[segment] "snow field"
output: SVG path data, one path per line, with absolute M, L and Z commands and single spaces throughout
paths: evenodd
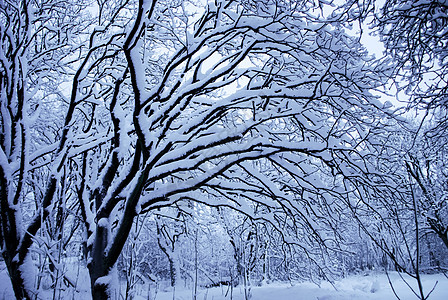
M 386 273 L 373 273 L 363 275 L 352 275 L 332 283 L 325 281 L 321 282 L 319 286 L 315 283 L 307 282 L 283 283 L 274 283 L 251 287 L 252 300 L 350 300 L 354 299 L 369 300 L 380 300 L 397 299 L 390 287 Z M 192 289 L 177 287 L 175 291 L 171 288 L 159 288 L 152 284 L 148 291 L 148 287 L 138 287 L 136 291 L 138 295 L 134 296 L 133 300 L 173 300 L 173 292 L 175 300 L 189 300 L 194 299 Z M 222 286 L 207 289 L 203 288 L 199 289 L 196 300 L 244 300 L 244 286 L 234 287 L 232 292 L 229 286 Z M 426 294 L 436 285 L 428 300 L 448 300 L 448 277 L 442 274 L 433 274 L 431 275 L 422 275 L 424 290 Z M 79 273 L 77 280 L 78 286 L 77 291 L 69 290 L 57 293 L 59 299 L 69 300 L 70 299 L 90 299 L 89 283 L 87 270 L 83 270 Z M 409 277 L 402 275 L 407 282 L 407 285 L 397 272 L 390 272 L 389 277 L 397 294 L 401 300 L 418 299 L 413 293 L 408 286 L 417 287 L 416 281 Z M 3 263 L 0 268 L 0 300 L 14 299 L 11 283 Z M 40 290 L 38 299 L 53 299 L 53 290 Z M 122 294 L 125 290 L 125 282 L 120 282 Z

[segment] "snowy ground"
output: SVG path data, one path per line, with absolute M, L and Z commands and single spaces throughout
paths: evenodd
M 382 274 L 370 274 L 368 275 L 358 275 L 349 277 L 336 282 L 332 285 L 327 282 L 321 282 L 320 287 L 315 284 L 306 282 L 302 283 L 289 284 L 285 283 L 274 283 L 258 287 L 252 287 L 251 291 L 253 300 L 294 300 L 298 299 L 327 300 L 347 300 L 351 299 L 374 300 L 397 299 L 394 295 L 391 289 L 386 275 Z M 232 295 L 227 286 L 208 289 L 202 289 L 198 291 L 197 300 L 244 300 L 244 289 L 241 287 L 234 288 Z M 423 285 L 427 294 L 437 281 L 437 285 L 429 298 L 431 300 L 444 300 L 448 299 L 448 278 L 441 274 L 436 274 L 432 275 L 423 275 Z M 417 298 L 396 272 L 390 274 L 391 281 L 400 299 L 404 300 Z M 153 286 L 150 291 L 140 291 L 145 297 L 140 296 L 133 298 L 137 300 L 149 299 L 154 300 L 173 300 L 173 290 L 156 290 Z M 0 277 L 0 299 L 13 299 L 12 288 L 4 268 L 1 268 Z M 178 288 L 175 293 L 175 299 L 182 300 L 189 300 L 193 299 L 191 290 L 183 289 Z M 72 299 L 89 299 L 88 287 L 81 292 L 68 295 L 64 295 L 60 298 L 65 300 Z M 42 293 L 40 298 L 45 299 L 52 299 L 52 294 L 50 290 Z M 406 276 L 410 285 L 415 287 L 417 284 Z
M 306 300 L 310 299 L 317 300 L 350 300 L 354 299 L 373 300 L 397 299 L 394 295 L 391 289 L 386 275 L 382 274 L 371 274 L 367 276 L 358 275 L 349 277 L 334 283 L 334 286 L 327 282 L 323 282 L 320 287 L 312 283 L 297 283 L 293 285 L 284 283 L 278 283 L 252 288 L 252 299 L 257 300 L 295 300 L 302 299 Z M 442 274 L 424 275 L 423 280 L 424 287 L 428 293 L 437 281 L 438 282 L 435 289 L 428 299 L 433 300 L 448 300 L 448 279 Z M 417 298 L 403 281 L 397 273 L 393 273 L 389 276 L 400 299 L 404 300 Z M 225 298 L 227 287 L 201 290 L 197 298 L 199 300 L 219 300 L 230 299 L 230 291 Z M 244 300 L 244 292 L 243 288 L 236 287 L 233 292 L 233 300 Z M 176 292 L 176 299 L 183 300 L 192 299 L 192 294 L 190 290 L 189 291 Z M 155 297 L 159 300 L 169 300 L 173 299 L 172 292 L 159 293 Z M 408 281 L 412 286 L 416 286 L 415 282 Z M 142 300 L 147 298 L 140 298 L 137 300 Z

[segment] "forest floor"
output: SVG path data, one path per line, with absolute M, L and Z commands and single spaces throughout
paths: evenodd
M 257 287 L 252 287 L 250 292 L 253 300 L 351 300 L 355 299 L 368 300 L 380 300 L 397 299 L 389 284 L 389 278 L 400 300 L 417 299 L 409 287 L 416 287 L 416 281 L 406 276 L 402 278 L 397 272 L 391 272 L 388 277 L 383 273 L 373 273 L 349 276 L 336 282 L 331 283 L 324 281 L 318 285 L 310 282 L 282 283 L 272 283 Z M 198 290 L 196 300 L 245 300 L 244 287 L 237 286 L 231 291 L 227 285 L 208 289 L 202 288 Z M 430 275 L 422 275 L 422 279 L 425 295 L 435 287 L 428 299 L 433 300 L 448 300 L 448 277 L 442 274 L 434 274 Z M 139 296 L 129 297 L 135 300 L 173 300 L 173 290 L 169 288 L 158 288 L 152 287 L 149 291 L 143 288 L 135 290 Z M 0 272 L 0 299 L 14 299 L 11 284 L 5 268 L 1 267 Z M 88 286 L 77 292 L 72 291 L 65 295 L 63 291 L 55 298 L 64 300 L 75 299 L 90 299 Z M 174 300 L 189 300 L 193 299 L 192 289 L 176 288 Z M 40 290 L 38 299 L 53 299 L 53 293 L 49 290 Z

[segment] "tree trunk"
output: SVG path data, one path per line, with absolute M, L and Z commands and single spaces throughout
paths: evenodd
M 169 262 L 170 274 L 170 281 L 171 287 L 174 287 L 176 284 L 176 270 L 173 259 L 170 257 L 168 257 Z
M 17 213 L 8 203 L 7 186 L 7 179 L 2 168 L 0 166 L 0 213 L 1 211 L 0 220 L 0 242 L 3 243 L 3 251 L 2 255 L 4 259 L 16 298 L 21 300 L 24 299 L 31 299 L 31 297 L 25 286 L 25 281 L 20 267 L 25 263 L 25 259 L 28 254 L 28 248 L 26 247 L 20 250 L 17 229 L 18 228 L 16 219 Z
M 92 300 L 103 300 L 108 299 L 110 298 L 108 293 L 107 292 L 107 285 L 103 284 L 96 284 L 92 290 Z
M 22 271 L 20 271 L 20 267 L 21 265 L 16 261 L 12 261 L 9 256 L 4 253 L 3 255 L 8 271 L 11 281 L 16 299 L 20 300 L 25 299 L 27 300 L 31 300 L 31 297 L 25 287 L 25 281 L 23 277 Z
M 107 268 L 105 253 L 105 251 L 107 244 L 107 229 L 103 227 L 98 226 L 91 254 L 91 261 L 88 266 L 91 284 L 92 300 L 100 300 L 109 299 L 110 297 L 108 293 L 108 284 L 109 280 L 105 280 L 105 277 L 109 275 L 109 268 Z

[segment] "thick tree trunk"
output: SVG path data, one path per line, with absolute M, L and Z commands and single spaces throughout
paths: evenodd
M 108 269 L 106 261 L 105 252 L 107 244 L 107 229 L 99 226 L 96 232 L 94 243 L 91 254 L 91 261 L 88 265 L 91 284 L 92 300 L 100 300 L 109 299 L 108 290 L 107 280 L 104 279 L 108 276 Z
M 27 300 L 31 300 L 32 298 L 31 296 L 25 287 L 25 281 L 21 269 L 20 271 L 20 266 L 22 266 L 18 263 L 20 262 L 14 261 L 8 256 L 10 255 L 5 255 L 5 253 L 3 253 L 3 257 L 4 257 L 13 288 L 13 289 L 16 299 L 21 300 L 25 299 Z
M 92 299 L 95 300 L 103 300 L 110 299 L 109 292 L 108 294 L 109 287 L 109 283 L 105 280 L 101 280 L 103 279 L 108 275 L 109 275 L 107 271 L 99 270 L 95 270 L 91 268 L 89 268 L 90 277 L 91 283 L 91 287 Z
M 2 255 L 4 259 L 16 298 L 21 300 L 24 299 L 31 299 L 31 297 L 25 286 L 25 281 L 20 267 L 24 264 L 26 255 L 28 254 L 28 248 L 23 248 L 20 254 L 18 249 L 19 245 L 19 240 L 17 232 L 16 211 L 9 206 L 7 195 L 7 178 L 6 178 L 2 168 L 0 166 L 0 209 L 1 213 L 0 218 L 0 240 L 4 245 Z
M 107 285 L 101 284 L 96 284 L 92 290 L 92 300 L 103 300 L 108 299 L 110 298 L 108 293 L 107 290 Z

